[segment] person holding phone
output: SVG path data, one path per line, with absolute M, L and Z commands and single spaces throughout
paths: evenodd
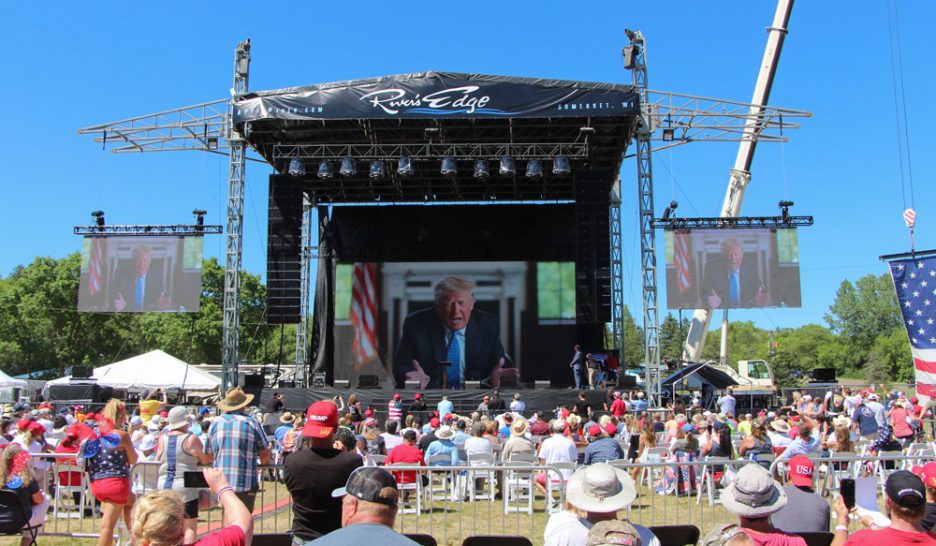
M 210 458 L 203 453 L 203 445 L 199 438 L 189 432 L 189 424 L 186 407 L 178 406 L 169 411 L 166 428 L 168 432 L 158 447 L 156 459 L 159 463 L 157 487 L 162 490 L 175 490 L 183 500 L 185 513 L 185 527 L 184 544 L 195 543 L 198 517 L 199 489 L 186 487 L 185 474 L 192 471 L 199 472 L 198 465 L 210 464 Z
M 253 520 L 250 512 L 230 486 L 221 470 L 209 468 L 204 470 L 204 480 L 211 492 L 216 498 L 223 509 L 223 529 L 209 533 L 196 542 L 187 542 L 184 538 L 186 534 L 184 502 L 175 491 L 165 490 L 153 492 L 139 499 L 132 512 L 130 531 L 135 544 L 139 546 L 181 546 L 186 543 L 195 546 L 244 546 L 251 541 L 253 530 Z
M 841 494 L 837 497 L 834 509 L 837 517 L 834 536 L 831 546 L 877 546 L 884 544 L 895 546 L 936 546 L 936 536 L 926 530 L 922 524 L 926 510 L 926 500 L 925 487 L 921 478 L 908 471 L 900 470 L 891 474 L 886 480 L 884 500 L 886 512 L 891 522 L 889 527 L 877 528 L 870 522 L 870 518 L 865 518 L 861 521 L 870 527 L 849 535 L 850 513 L 852 509 L 846 504 L 846 500 Z

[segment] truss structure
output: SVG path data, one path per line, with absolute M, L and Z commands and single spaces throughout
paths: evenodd
M 786 217 L 776 216 L 768 217 L 706 217 L 672 218 L 665 219 L 661 218 L 654 219 L 652 224 L 654 228 L 663 228 L 669 230 L 724 229 L 747 228 L 776 228 L 803 227 L 813 225 L 813 216 L 792 216 Z
M 222 234 L 222 225 L 191 225 L 173 224 L 171 225 L 114 225 L 100 226 L 94 225 L 74 227 L 74 234 L 85 236 L 199 236 L 209 234 Z
M 266 160 L 247 156 L 250 149 L 244 136 L 233 129 L 231 121 L 234 104 L 247 93 L 250 45 L 248 40 L 238 44 L 235 54 L 232 98 L 211 101 L 78 129 L 79 134 L 93 136 L 95 142 L 115 153 L 138 153 L 180 151 L 201 151 L 229 156 L 229 180 L 222 350 L 222 387 L 237 385 L 240 274 L 245 174 L 245 162 Z M 656 283 L 653 230 L 657 227 L 653 212 L 651 153 L 692 142 L 787 141 L 783 132 L 798 128 L 798 123 L 789 121 L 812 116 L 809 112 L 648 89 L 642 35 L 640 41 L 639 70 L 634 70 L 634 84 L 643 100 L 635 154 L 626 157 L 638 157 L 638 189 L 641 219 L 641 258 L 644 280 L 644 321 L 648 338 L 646 360 L 657 390 L 649 392 L 658 398 L 659 358 L 657 334 Z M 363 159 L 395 159 L 403 155 L 426 159 L 450 155 L 457 159 L 494 159 L 508 154 L 518 159 L 550 159 L 558 155 L 566 155 L 573 159 L 589 157 L 587 141 L 581 143 L 529 144 L 516 143 L 492 144 L 432 144 L 409 146 L 330 145 L 298 146 L 277 145 L 275 154 L 285 159 L 338 159 L 348 156 Z M 622 273 L 618 259 L 612 294 L 614 306 L 623 305 Z M 620 223 L 619 199 L 609 213 Z

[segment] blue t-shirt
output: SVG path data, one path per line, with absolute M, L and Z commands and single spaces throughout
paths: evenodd
M 357 523 L 334 531 L 315 540 L 312 544 L 319 546 L 344 546 L 350 544 L 365 544 L 372 543 L 384 546 L 419 546 L 416 542 L 384 525 L 365 523 Z
M 584 464 L 589 464 L 606 462 L 617 459 L 623 459 L 625 455 L 619 443 L 615 440 L 611 438 L 602 438 L 589 444 L 586 448 L 584 454 Z
M 859 433 L 862 436 L 872 435 L 878 433 L 879 425 L 872 407 L 870 408 L 865 405 L 861 405 L 855 409 L 852 415 L 852 420 L 857 423 L 858 423 Z

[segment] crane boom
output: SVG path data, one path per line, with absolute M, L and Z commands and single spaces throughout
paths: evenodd
M 751 179 L 750 167 L 752 163 L 757 142 L 756 134 L 762 119 L 763 108 L 768 101 L 779 61 L 793 5 L 793 0 L 778 0 L 777 6 L 772 26 L 768 29 L 768 38 L 752 98 L 750 115 L 745 125 L 744 136 L 740 142 L 734 166 L 731 170 L 728 186 L 720 213 L 720 217 L 735 217 L 739 216 L 746 189 Z M 711 317 L 711 309 L 697 309 L 694 313 L 683 349 L 683 360 L 697 362 L 702 360 L 702 355 Z

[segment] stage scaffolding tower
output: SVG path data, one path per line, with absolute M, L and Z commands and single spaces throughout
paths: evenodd
M 221 392 L 238 385 L 239 341 L 238 333 L 239 323 L 240 281 L 242 256 L 246 150 L 247 146 L 244 136 L 235 131 L 233 124 L 229 122 L 226 127 L 227 131 L 226 139 L 230 147 L 229 163 L 226 250 L 226 263 L 224 277 L 222 339 L 222 365 Z M 232 96 L 228 106 L 228 120 L 232 120 L 234 107 L 237 99 L 247 93 L 248 87 L 250 52 L 250 43 L 249 39 L 238 44 L 235 52 Z M 244 130 L 249 130 L 249 124 Z
M 623 314 L 624 304 L 623 283 L 622 236 L 620 179 L 617 179 L 612 187 L 609 211 L 611 259 L 611 284 L 612 304 L 611 308 L 612 330 L 611 348 L 616 351 L 618 359 L 622 362 L 624 345 L 623 334 Z
M 301 284 L 300 320 L 297 325 L 296 340 L 295 366 L 293 379 L 296 387 L 308 388 L 309 367 L 308 356 L 308 324 L 310 309 L 311 263 L 313 253 L 312 236 L 312 216 L 313 206 L 312 201 L 307 194 L 303 194 L 303 202 L 301 232 L 301 248 L 302 256 L 300 285 Z
M 641 252 L 642 291 L 643 297 L 643 323 L 645 338 L 645 377 L 646 395 L 652 408 L 660 404 L 660 375 L 659 328 L 657 296 L 655 241 L 652 166 L 651 146 L 654 130 L 648 86 L 645 42 L 641 32 L 626 30 L 630 44 L 625 50 L 625 67 L 631 69 L 633 84 L 640 95 L 641 103 L 641 111 L 636 134 L 636 148 L 638 179 L 638 193 Z

